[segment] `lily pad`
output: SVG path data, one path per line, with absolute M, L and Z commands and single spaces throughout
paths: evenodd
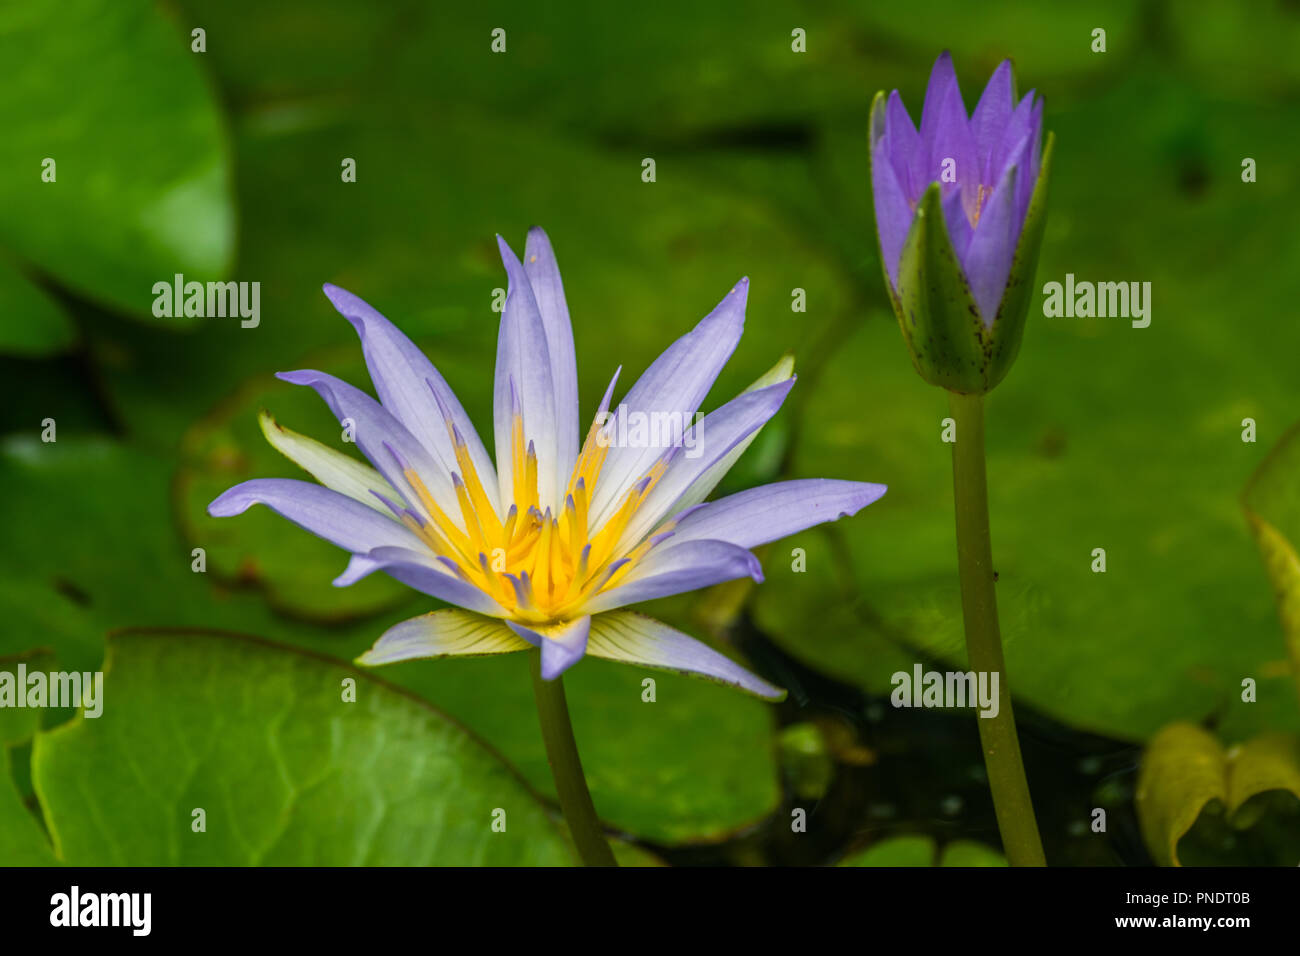
M 530 791 L 494 753 L 437 710 L 347 666 L 269 643 L 225 634 L 155 633 L 121 634 L 110 643 L 103 714 L 38 735 L 34 752 L 34 780 L 60 859 L 79 865 L 560 865 L 572 862 L 566 840 Z
M 233 320 L 214 320 L 189 335 L 147 335 L 127 328 L 103 331 L 126 357 L 106 375 L 132 434 L 170 444 L 245 381 L 296 366 L 320 349 L 339 347 L 360 355 L 354 332 L 321 295 L 321 283 L 331 281 L 365 298 L 422 346 L 449 382 L 482 434 L 491 435 L 491 387 L 499 314 L 492 311 L 493 290 L 505 285 L 494 233 L 519 246 L 529 224 L 545 225 L 556 248 L 574 328 L 583 418 L 594 415 L 600 396 L 620 364 L 625 389 L 678 336 L 690 330 L 742 276 L 752 275 L 745 335 L 705 405 L 712 408 L 743 390 L 782 355 L 821 335 L 834 308 L 847 300 L 849 278 L 837 264 L 825 260 L 819 241 L 791 232 L 780 215 L 748 197 L 721 192 L 685 172 L 642 183 L 636 161 L 525 125 L 492 124 L 480 117 L 447 112 L 433 128 L 424 114 L 373 120 L 328 111 L 311 121 L 280 125 L 257 113 L 240 119 L 237 129 L 241 208 L 245 210 L 240 272 L 261 280 L 261 323 L 250 329 Z M 358 182 L 341 183 L 336 161 L 307 178 L 299 174 L 307 157 L 355 157 Z M 791 313 L 791 289 L 803 288 L 818 307 L 807 313 Z M 550 185 L 582 169 L 582 189 L 556 191 Z M 431 188 L 430 183 L 457 183 L 457 189 Z
M 0 59 L 9 70 L 0 97 L 6 127 L 0 150 L 0 244 L 86 297 L 156 323 L 193 325 L 192 317 L 154 317 L 152 286 L 179 273 L 198 281 L 217 278 L 229 266 L 233 245 L 233 212 L 227 190 L 229 175 L 225 143 L 217 106 L 186 36 L 153 4 L 114 3 L 110 0 L 74 0 L 60 5 L 32 4 L 7 11 L 0 29 Z
M 966 840 L 951 841 L 938 850 L 934 838 L 922 835 L 903 835 L 884 839 L 850 855 L 840 862 L 841 866 L 888 867 L 1004 867 L 1008 865 L 1002 854 L 985 845 Z
M 172 499 L 174 459 L 140 447 L 61 430 L 57 442 L 45 443 L 30 435 L 12 436 L 0 444 L 0 519 L 6 529 L 6 547 L 0 551 L 0 610 L 8 625 L 0 637 L 0 654 L 17 653 L 29 646 L 34 635 L 54 650 L 62 666 L 79 670 L 100 669 L 107 632 L 130 626 L 215 627 L 272 634 L 276 639 L 318 648 L 340 648 L 337 655 L 348 660 L 369 645 L 387 624 L 384 619 L 351 631 L 343 621 L 326 628 L 278 614 L 258 588 L 231 588 L 210 571 L 196 571 L 197 556 L 176 529 Z M 28 507 L 34 501 L 48 502 L 48 508 Z M 285 536 L 297 529 L 280 527 Z
M 719 839 L 773 812 L 779 800 L 778 775 L 771 737 L 772 708 L 727 688 L 670 674 L 587 658 L 564 674 L 566 694 L 583 766 L 598 814 L 608 824 L 644 839 L 666 844 Z M 536 789 L 552 797 L 555 792 L 533 704 L 527 653 L 488 658 L 412 662 L 383 669 L 384 675 L 410 687 L 478 732 L 510 760 Z M 654 681 L 654 702 L 646 701 L 648 679 Z
M 1009 863 L 1001 853 L 983 844 L 966 840 L 956 840 L 946 844 L 943 848 L 939 865 L 945 867 L 1006 867 Z
M 0 708 L 0 866 L 45 866 L 57 863 L 49 842 L 36 817 L 25 804 L 29 772 L 23 764 L 29 759 L 29 743 L 39 727 L 43 709 L 7 707 Z M 54 659 L 48 651 L 38 650 L 22 654 L 0 657 L 0 674 L 6 674 L 5 680 L 18 680 L 20 662 L 26 669 L 26 674 L 37 671 L 49 673 Z
M 935 844 L 932 838 L 922 835 L 908 835 L 889 838 L 874 843 L 865 849 L 851 854 L 839 863 L 840 866 L 867 867 L 924 867 L 933 865 L 935 857 Z

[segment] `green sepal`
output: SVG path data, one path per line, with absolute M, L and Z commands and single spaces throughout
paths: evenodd
M 961 393 L 983 392 L 991 350 L 977 305 L 949 237 L 942 213 L 939 183 L 932 183 L 921 199 L 901 253 L 898 274 L 898 290 L 891 289 L 891 299 L 916 370 L 927 382 Z
M 1006 376 L 1019 351 L 1026 318 L 1035 293 L 1035 277 L 1046 219 L 1047 192 L 1055 134 L 1047 133 L 1039 171 L 1013 259 L 1008 279 L 991 332 L 992 351 L 989 356 L 984 391 L 990 390 Z

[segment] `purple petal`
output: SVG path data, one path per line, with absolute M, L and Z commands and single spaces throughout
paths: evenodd
M 582 658 L 587 649 L 591 620 L 589 615 L 554 625 L 529 625 L 514 621 L 506 621 L 507 626 L 521 638 L 541 650 L 541 676 L 546 680 L 553 680 Z
M 333 586 L 341 588 L 350 586 L 377 570 L 381 569 L 381 565 L 364 553 L 356 553 L 351 556 L 345 570 L 331 582 Z
M 1030 147 L 1034 107 L 1033 102 L 1034 93 L 1032 89 L 1018 104 L 989 158 L 988 177 L 985 181 L 985 186 L 994 186 L 999 183 L 1013 164 L 1025 168 L 1022 158 Z
M 643 374 L 629 392 L 610 422 L 611 431 L 616 430 L 623 417 L 628 413 L 694 415 L 735 348 L 742 334 L 749 279 L 743 278 L 695 328 L 668 347 Z M 619 503 L 630 486 L 641 478 L 663 452 L 662 448 L 625 447 L 614 445 L 609 448 L 590 506 L 592 526 L 597 527 Z
M 392 323 L 362 299 L 339 287 L 326 284 L 323 290 L 333 305 L 355 328 L 360 338 L 369 372 L 383 408 L 409 430 L 440 463 L 444 471 L 459 471 L 452 442 L 438 403 L 439 399 L 464 438 L 469 455 L 485 486 L 491 488 L 495 483 L 495 469 L 476 431 L 454 393 L 428 358 Z
M 949 237 L 955 253 L 960 261 L 968 248 L 973 233 L 961 191 L 951 193 L 940 201 Z
M 990 163 L 996 144 L 1000 141 L 1012 115 L 1013 103 L 1013 74 L 1010 60 L 1004 60 L 996 69 L 985 88 L 972 116 L 971 123 L 976 149 L 982 165 L 979 171 L 981 183 L 990 184 L 998 180 L 991 175 Z
M 776 384 L 744 393 L 707 415 L 686 434 L 682 447 L 677 449 L 664 473 L 630 521 L 619 545 L 630 547 L 641 540 L 670 513 L 673 507 L 700 477 L 748 436 L 760 428 L 778 411 L 796 380 L 795 375 Z M 685 448 L 690 448 L 695 457 L 687 457 Z
M 565 484 L 576 462 L 579 446 L 579 412 L 576 361 L 572 328 L 560 274 L 554 253 L 546 233 L 539 227 L 532 227 L 527 236 L 524 260 L 524 270 L 537 302 L 546 336 L 554 395 L 554 407 L 557 420 L 557 474 L 561 488 Z
M 950 56 L 945 52 L 935 64 L 925 102 L 921 128 L 922 152 L 925 156 L 923 172 L 924 184 L 939 181 L 944 197 L 960 189 L 969 215 L 973 215 L 976 201 L 978 181 L 981 170 L 973 137 Z M 943 182 L 941 177 L 946 160 L 953 160 L 955 181 Z
M 403 525 L 354 499 L 313 483 L 292 479 L 265 478 L 247 481 L 233 487 L 216 498 L 208 507 L 208 513 L 215 517 L 227 517 L 239 514 L 256 504 L 263 504 L 298 526 L 350 552 L 366 552 L 379 547 L 421 547 L 420 539 Z
M 785 691 L 767 682 L 701 642 L 651 618 L 632 612 L 621 611 L 595 617 L 586 653 L 595 657 L 662 670 L 666 670 L 700 677 L 741 689 L 765 699 L 780 700 L 785 697 Z
M 406 500 L 406 504 L 428 517 L 418 494 L 405 472 L 407 467 L 413 469 L 441 509 L 460 525 L 460 510 L 448 472 L 411 432 L 369 395 L 333 376 L 314 370 L 277 373 L 277 378 L 295 384 L 312 387 L 324 400 L 340 423 L 349 420 L 354 424 L 353 435 L 357 446 L 375 467 Z
M 889 95 L 886 106 L 885 131 L 889 139 L 889 154 L 899 184 L 908 200 L 915 202 L 920 198 L 926 184 L 924 173 L 925 158 L 922 153 L 920 136 L 903 104 L 898 91 L 894 90 Z
M 986 328 L 992 328 L 1009 277 L 1015 246 L 1021 223 L 1016 219 L 1015 200 L 1015 186 L 1017 170 L 1013 165 L 1007 172 L 985 205 L 962 264 L 971 285 L 972 293 Z
M 509 613 L 484 591 L 451 572 L 425 550 L 419 550 L 408 547 L 378 547 L 360 555 L 366 560 L 365 573 L 375 570 L 382 570 L 398 581 L 416 590 L 470 611 L 497 618 L 505 617 Z M 352 580 L 364 575 L 357 574 Z
M 496 458 L 502 507 L 514 499 L 512 382 L 518 393 L 526 442 L 533 442 L 537 456 L 539 498 L 545 504 L 557 506 L 556 496 L 563 480 L 557 477 L 558 455 L 558 436 L 550 354 L 540 308 L 522 265 L 505 241 L 498 235 L 498 243 L 508 278 L 507 298 L 500 328 L 495 376 L 494 403 Z
M 599 422 L 607 422 L 609 418 L 608 412 L 613 393 L 622 370 L 621 364 L 616 369 L 604 393 L 596 414 L 594 421 Z
M 920 132 L 923 143 L 933 142 L 939 123 L 939 115 L 951 91 L 959 88 L 950 52 L 945 50 L 940 54 L 932 68 L 923 105 Z
M 668 518 L 677 515 L 687 509 L 704 502 L 717 486 L 726 476 L 762 431 L 761 427 L 752 432 L 706 469 L 693 481 L 685 493 L 679 497 L 667 514 Z M 792 353 L 786 353 L 775 365 L 747 387 L 743 393 L 753 392 L 794 378 L 794 359 Z
M 355 660 L 360 665 L 376 666 L 414 659 L 426 659 L 450 656 L 482 656 L 528 650 L 529 644 L 517 636 L 499 620 L 478 616 L 456 609 L 443 609 L 401 622 L 385 631 L 371 648 Z
M 629 574 L 624 583 L 596 595 L 582 610 L 592 614 L 648 600 L 701 589 L 721 582 L 747 576 L 762 581 L 761 567 L 757 559 L 747 550 L 724 541 L 710 540 L 696 540 L 677 545 L 666 543 L 662 549 L 653 549 Z
M 873 149 L 871 171 L 874 207 L 882 256 L 892 285 L 897 291 L 899 265 L 901 254 L 914 214 L 889 158 L 891 136 L 887 134 Z
M 779 482 L 740 492 L 700 506 L 675 523 L 671 549 L 691 540 L 704 539 L 720 540 L 748 549 L 779 539 L 822 523 L 851 515 L 880 498 L 886 491 L 885 485 L 825 479 L 805 479 Z
M 1038 98 L 1033 105 L 1029 126 L 1029 144 L 1025 160 L 1019 164 L 1020 173 L 1017 178 L 1017 220 L 1023 224 L 1041 168 L 1043 102 L 1042 98 Z

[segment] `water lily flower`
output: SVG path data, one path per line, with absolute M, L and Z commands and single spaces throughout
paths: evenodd
M 746 576 L 762 581 L 761 565 L 749 549 L 856 511 L 883 495 L 884 485 L 836 480 L 790 480 L 706 501 L 716 485 L 782 403 L 796 379 L 787 357 L 740 395 L 696 421 L 695 414 L 741 337 L 748 286 L 742 279 L 698 325 L 671 345 L 612 409 L 617 370 L 581 443 L 575 349 L 560 273 L 546 233 L 530 230 L 523 261 L 499 238 L 508 284 L 494 379 L 494 463 L 455 395 L 429 359 L 380 313 L 350 292 L 326 284 L 327 298 L 357 330 L 378 399 L 330 375 L 310 370 L 281 373 L 280 379 L 315 389 L 341 423 L 351 423 L 356 444 L 371 466 L 263 418 L 267 440 L 320 482 L 268 478 L 249 480 L 221 494 L 208 508 L 213 516 L 235 516 L 258 502 L 352 554 L 336 585 L 346 586 L 377 570 L 452 606 L 405 621 L 388 630 L 359 661 L 371 665 L 452 655 L 489 655 L 540 648 L 541 679 L 551 681 L 585 655 L 700 676 L 775 700 L 785 693 L 699 641 L 633 610 L 629 605 Z M 645 430 L 627 427 L 649 416 L 695 422 L 668 441 L 633 440 Z
M 972 114 L 968 117 L 949 53 L 944 52 L 933 66 L 918 131 L 896 91 L 874 97 L 870 120 L 871 176 L 879 246 L 890 297 L 917 370 L 928 381 L 962 394 L 986 393 L 1005 376 L 1019 349 L 1043 230 L 1052 137 L 1042 146 L 1043 102 L 1032 90 L 1018 100 L 1010 60 L 997 66 Z

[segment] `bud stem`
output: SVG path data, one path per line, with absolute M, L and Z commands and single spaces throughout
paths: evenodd
M 587 866 L 617 866 L 596 814 L 586 782 L 572 729 L 561 676 L 547 682 L 541 675 L 541 653 L 537 651 L 530 654 L 534 690 L 540 725 L 561 808 L 583 864 Z
M 988 510 L 984 430 L 983 396 L 949 393 L 950 407 L 956 426 L 956 442 L 952 445 L 957 545 L 964 622 L 969 665 L 977 673 L 998 673 L 998 711 L 995 717 L 978 717 L 977 722 L 998 825 L 1006 855 L 1012 866 L 1045 866 L 1045 860 L 1021 755 L 1006 673 L 997 612 Z

